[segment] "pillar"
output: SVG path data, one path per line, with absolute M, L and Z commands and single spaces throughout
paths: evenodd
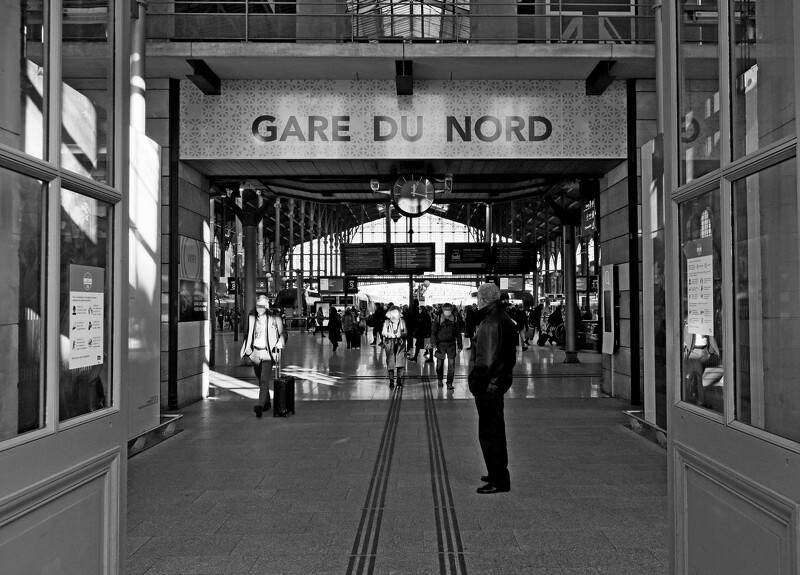
M 314 263 L 314 235 L 315 209 L 316 205 L 312 202 L 309 206 L 308 226 L 309 232 L 309 248 L 308 275 L 313 277 Z
M 274 251 L 273 264 L 274 271 L 273 274 L 275 294 L 282 289 L 283 262 L 281 249 L 280 236 L 280 221 L 281 201 L 280 197 L 276 197 L 274 205 L 275 209 Z
M 575 225 L 564 225 L 563 230 L 563 254 L 562 263 L 564 278 L 564 307 L 563 314 L 565 325 L 565 349 L 566 355 L 564 363 L 578 363 L 577 327 L 579 318 L 575 318 L 576 310 L 576 272 L 575 243 Z
M 318 242 L 317 247 L 317 275 L 322 277 L 323 273 L 322 259 L 323 245 L 323 240 L 322 236 L 324 235 L 323 229 L 323 215 L 322 204 L 317 209 L 317 223 L 316 234 Z
M 492 222 L 493 213 L 492 204 L 490 203 L 486 203 L 486 224 L 485 233 L 486 241 L 491 244 L 493 239 Z
M 299 228 L 300 258 L 299 275 L 296 279 L 296 315 L 303 316 L 303 283 L 306 276 L 304 259 L 305 245 L 304 247 L 305 239 L 304 227 L 305 225 L 305 200 L 300 200 L 300 213 L 298 222 Z

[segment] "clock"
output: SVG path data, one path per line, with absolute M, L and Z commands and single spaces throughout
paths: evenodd
M 426 213 L 434 202 L 435 194 L 435 190 L 432 182 L 424 176 L 412 176 L 408 177 L 402 176 L 397 179 L 392 188 L 392 198 L 395 208 L 403 215 L 407 217 L 418 217 Z

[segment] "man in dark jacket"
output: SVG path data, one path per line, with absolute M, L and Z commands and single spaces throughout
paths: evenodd
M 500 302 L 500 289 L 493 283 L 485 283 L 478 290 L 478 327 L 476 332 L 474 350 L 470 359 L 468 380 L 470 390 L 474 396 L 479 417 L 479 439 L 488 473 L 480 479 L 487 483 L 477 489 L 477 493 L 486 494 L 510 491 L 510 481 L 504 419 L 504 395 L 511 385 L 513 368 L 516 362 L 516 348 L 517 334 L 514 322 L 507 315 Z
M 456 353 L 461 351 L 463 347 L 461 332 L 451 303 L 445 303 L 442 307 L 442 313 L 438 316 L 434 316 L 431 327 L 431 341 L 436 359 L 436 370 L 439 388 L 443 386 L 444 360 L 446 356 L 448 363 L 447 380 L 447 389 L 450 391 L 454 390 L 454 369 Z

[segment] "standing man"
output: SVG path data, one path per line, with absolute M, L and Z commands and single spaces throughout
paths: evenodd
M 453 312 L 453 307 L 451 303 L 445 303 L 442 307 L 442 312 L 438 317 L 434 316 L 431 327 L 431 341 L 436 359 L 436 370 L 439 388 L 443 386 L 444 361 L 446 356 L 448 362 L 447 379 L 447 387 L 448 391 L 454 390 L 454 369 L 456 353 L 461 351 L 463 347 L 461 333 Z
M 510 481 L 504 419 L 504 395 L 512 384 L 512 371 L 516 361 L 516 349 L 517 333 L 514 323 L 507 315 L 500 302 L 500 290 L 493 282 L 479 286 L 477 297 L 478 307 L 477 317 L 478 327 L 475 335 L 474 350 L 470 359 L 468 381 L 470 390 L 474 396 L 479 417 L 479 439 L 487 469 L 487 475 L 480 478 L 487 483 L 476 490 L 482 495 L 510 491 Z

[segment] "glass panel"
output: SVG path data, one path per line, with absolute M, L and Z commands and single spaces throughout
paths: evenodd
M 716 0 L 687 0 L 682 6 L 679 16 L 678 30 L 679 38 L 678 52 L 679 108 L 680 120 L 679 133 L 680 183 L 684 184 L 720 168 L 719 83 L 718 65 L 720 54 L 718 42 L 719 14 Z
M 796 348 L 800 333 L 800 262 L 796 159 L 792 159 L 735 183 L 733 194 L 734 236 L 734 275 L 736 314 L 734 323 L 736 351 L 735 363 L 736 419 L 795 441 L 800 441 L 800 428 L 797 424 L 800 410 L 800 388 L 797 384 L 797 375 L 800 371 L 800 356 Z
M 794 135 L 796 114 L 794 85 L 793 6 L 795 0 L 745 0 L 735 2 L 734 22 L 733 77 L 732 81 L 733 93 L 733 157 L 737 158 L 756 151 L 786 136 Z
M 0 226 L 0 268 L 4 270 L 0 280 L 0 295 L 4 304 L 0 307 L 0 441 L 44 427 L 45 395 L 43 389 L 42 364 L 42 313 L 44 202 L 45 185 L 40 181 L 0 168 Z
M 714 410 L 721 413 L 723 409 L 722 336 L 722 307 L 720 241 L 719 190 L 701 195 L 680 206 L 681 275 L 682 315 L 685 322 L 682 337 L 683 359 L 682 372 L 683 382 L 682 397 L 683 401 Z
M 111 278 L 109 242 L 112 210 L 109 205 L 68 190 L 62 190 L 61 203 L 60 382 L 59 405 L 59 419 L 63 421 L 111 405 L 111 390 L 109 386 L 110 328 L 110 292 Z
M 0 100 L 3 104 L 0 108 L 0 143 L 24 152 L 40 159 L 44 157 L 44 145 L 45 73 L 44 58 L 45 50 L 43 27 L 43 3 L 17 0 L 3 4 L 5 13 L 0 22 L 0 35 L 4 40 L 0 60 L 3 79 L 0 91 Z
M 109 6 L 109 0 L 63 0 L 62 95 L 61 162 L 63 168 L 103 183 L 112 184 L 109 176 L 113 97 L 113 72 L 112 11 Z

